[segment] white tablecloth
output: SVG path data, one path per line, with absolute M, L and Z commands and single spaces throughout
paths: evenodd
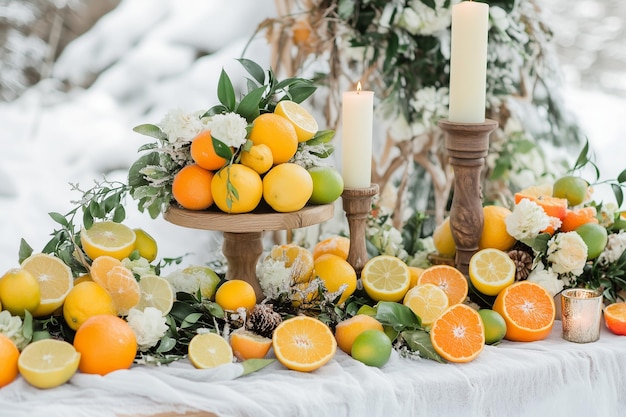
M 495 416 L 606 417 L 626 415 L 626 338 L 613 335 L 604 328 L 598 342 L 587 344 L 570 343 L 561 339 L 561 323 L 557 321 L 550 337 L 543 341 L 528 343 L 505 342 L 497 346 L 487 346 L 475 361 L 467 364 L 442 364 L 423 359 L 413 360 L 402 358 L 394 351 L 390 362 L 381 369 L 367 367 L 339 351 L 333 360 L 317 371 L 309 374 L 286 370 L 277 362 L 253 374 L 238 378 L 242 371 L 240 364 L 231 364 L 212 370 L 195 370 L 185 360 L 166 367 L 136 366 L 129 370 L 114 372 L 104 377 L 77 373 L 68 384 L 51 390 L 37 390 L 20 378 L 0 390 L 0 417 L 81 417 L 110 417 L 120 414 L 153 414 L 169 411 L 203 410 L 215 413 L 222 417 L 239 416 L 263 417 L 348 416 L 363 417 L 388 416 Z

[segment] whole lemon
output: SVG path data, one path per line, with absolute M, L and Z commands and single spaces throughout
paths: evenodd
M 436 227 L 433 233 L 433 243 L 438 253 L 443 256 L 450 257 L 454 257 L 456 253 L 456 244 L 453 237 L 451 230 L 450 223 L 450 219 L 448 216 L 443 222 Z
M 314 263 L 314 270 L 316 275 L 323 281 L 326 288 L 329 292 L 336 292 L 346 285 L 337 303 L 339 305 L 345 302 L 349 296 L 355 292 L 357 285 L 357 278 L 355 270 L 347 261 L 336 255 L 330 254 L 325 254 L 318 257 Z
M 117 315 L 117 311 L 112 298 L 106 290 L 96 283 L 92 281 L 84 281 L 73 287 L 68 294 L 63 305 L 63 315 L 66 322 L 71 329 L 76 330 L 89 318 L 93 316 L 102 314 Z
M 484 222 L 483 229 L 479 243 L 479 249 L 490 248 L 498 249 L 503 251 L 507 251 L 513 247 L 516 241 L 507 231 L 505 219 L 511 214 L 511 210 L 505 207 L 493 205 L 489 205 L 484 207 L 483 206 Z
M 308 171 L 304 168 L 294 163 L 283 163 L 273 167 L 263 178 L 263 197 L 268 204 L 275 210 L 279 212 L 292 212 L 297 211 L 303 208 L 311 197 L 313 190 L 313 181 Z
M 242 151 L 240 163 L 251 168 L 259 174 L 264 174 L 273 166 L 273 158 L 271 150 L 266 144 L 259 144 L 255 145 L 252 145 L 250 149 Z
M 36 278 L 29 272 L 22 268 L 14 268 L 6 272 L 0 279 L 0 301 L 4 309 L 16 316 L 24 316 L 25 311 L 33 312 L 39 307 L 41 296 L 40 286 Z
M 134 230 L 136 237 L 135 245 L 135 249 L 138 250 L 140 256 L 151 262 L 155 260 L 157 256 L 158 250 L 158 246 L 156 240 L 149 234 L 142 229 L 136 228 Z
M 244 213 L 249 212 L 255 209 L 261 200 L 263 195 L 263 183 L 258 173 L 251 168 L 244 165 L 235 163 L 222 169 L 215 174 L 211 182 L 211 190 L 215 203 L 221 211 L 228 213 Z

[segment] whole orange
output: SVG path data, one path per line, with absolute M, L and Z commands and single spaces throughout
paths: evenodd
M 0 388 L 12 382 L 18 376 L 18 363 L 19 351 L 14 342 L 2 333 L 0 333 Z
M 335 329 L 335 337 L 339 348 L 346 353 L 351 354 L 352 346 L 356 337 L 364 331 L 374 329 L 383 332 L 383 327 L 381 323 L 373 317 L 365 314 L 358 314 L 350 318 L 342 321 L 338 323 Z
M 294 127 L 290 121 L 284 117 L 273 113 L 260 114 L 254 121 L 249 136 L 254 145 L 263 144 L 267 145 L 271 150 L 274 164 L 279 164 L 287 162 L 295 155 L 298 145 L 298 139 L 296 131 Z
M 172 194 L 175 200 L 183 207 L 190 210 L 203 210 L 209 207 L 213 204 L 213 198 L 211 190 L 211 184 L 214 174 L 196 164 L 184 166 L 175 176 L 172 185 Z
M 130 368 L 137 353 L 137 343 L 135 334 L 128 323 L 124 320 L 118 317 L 110 315 L 98 315 L 90 318 L 82 324 L 76 333 L 73 344 L 75 348 L 81 355 L 79 369 L 83 373 L 105 375 L 113 371 Z
M 215 296 L 215 302 L 225 310 L 231 311 L 235 311 L 240 308 L 244 308 L 250 313 L 256 304 L 256 296 L 252 285 L 245 281 L 236 279 L 235 279 L 224 282 L 217 290 Z
M 227 160 L 216 153 L 213 143 L 213 139 L 209 130 L 205 130 L 196 136 L 192 141 L 190 148 L 191 157 L 197 165 L 207 170 L 213 171 L 221 168 L 226 164 Z

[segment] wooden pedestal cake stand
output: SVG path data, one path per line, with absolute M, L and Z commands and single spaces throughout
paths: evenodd
M 333 217 L 334 209 L 333 204 L 306 206 L 297 212 L 281 213 L 274 211 L 268 207 L 258 208 L 251 213 L 237 214 L 229 214 L 213 209 L 198 211 L 186 210 L 172 204 L 164 214 L 164 219 L 176 225 L 190 228 L 223 232 L 224 241 L 222 251 L 227 260 L 228 264 L 226 279 L 238 279 L 245 280 L 253 286 L 257 297 L 257 302 L 262 301 L 264 297 L 256 273 L 256 265 L 263 251 L 262 237 L 263 231 L 273 231 L 294 229 L 319 224 Z

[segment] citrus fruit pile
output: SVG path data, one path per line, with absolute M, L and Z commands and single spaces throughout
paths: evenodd
M 318 125 L 314 117 L 298 103 L 283 99 L 276 106 L 273 113 L 263 113 L 253 120 L 248 133 L 248 144 L 239 149 L 233 149 L 233 158 L 228 160 L 219 155 L 215 148 L 210 130 L 201 131 L 191 142 L 190 153 L 194 163 L 183 167 L 174 177 L 172 185 L 172 196 L 181 207 L 191 210 L 203 210 L 213 206 L 226 213 L 246 213 L 252 211 L 263 201 L 277 212 L 292 212 L 300 210 L 307 204 L 326 204 L 335 201 L 343 191 L 343 179 L 336 169 L 326 166 L 315 166 L 308 169 L 292 161 L 300 144 L 311 140 L 318 131 Z

